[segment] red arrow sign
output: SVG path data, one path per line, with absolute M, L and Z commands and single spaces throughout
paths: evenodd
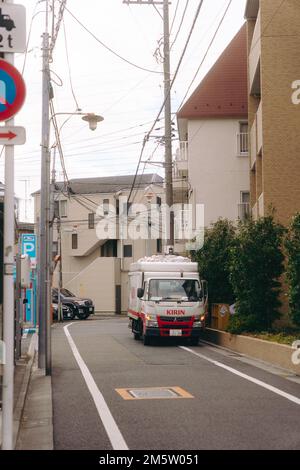
M 10 131 L 7 133 L 1 133 L 0 131 L 0 140 L 1 138 L 10 140 L 15 138 L 16 136 L 16 134 Z

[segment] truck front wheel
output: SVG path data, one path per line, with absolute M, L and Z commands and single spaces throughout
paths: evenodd
M 199 342 L 199 337 L 191 337 L 190 340 L 190 345 L 193 346 L 197 346 Z
M 151 344 L 151 341 L 149 336 L 146 336 L 144 333 L 143 338 L 143 344 L 147 346 Z

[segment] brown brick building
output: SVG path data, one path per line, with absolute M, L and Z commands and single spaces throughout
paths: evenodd
M 247 0 L 245 16 L 247 20 L 248 50 L 249 129 L 250 135 L 251 161 L 251 178 L 250 183 L 252 212 L 254 217 L 267 215 L 271 204 L 276 210 L 276 218 L 283 224 L 288 224 L 291 218 L 300 208 L 300 4 L 299 0 Z

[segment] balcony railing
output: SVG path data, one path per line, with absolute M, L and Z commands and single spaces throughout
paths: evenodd
M 239 133 L 237 136 L 237 155 L 240 156 L 248 156 L 249 154 L 249 134 L 247 133 Z
M 248 203 L 241 203 L 239 204 L 238 205 L 238 217 L 242 222 L 250 217 L 250 204 Z

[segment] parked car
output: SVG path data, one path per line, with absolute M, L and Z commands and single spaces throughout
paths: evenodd
M 75 314 L 71 308 L 69 306 L 62 304 L 63 318 L 63 320 L 72 320 L 75 318 Z M 54 321 L 58 321 L 58 305 L 57 303 L 53 303 L 52 306 L 53 315 L 53 319 Z
M 61 301 L 63 305 L 67 305 L 72 311 L 75 317 L 76 316 L 81 320 L 88 319 L 89 315 L 94 314 L 94 305 L 92 299 L 82 298 L 78 297 L 67 289 L 63 288 L 60 292 L 61 297 Z M 58 302 L 58 288 L 53 288 L 52 291 L 52 302 L 57 305 Z

